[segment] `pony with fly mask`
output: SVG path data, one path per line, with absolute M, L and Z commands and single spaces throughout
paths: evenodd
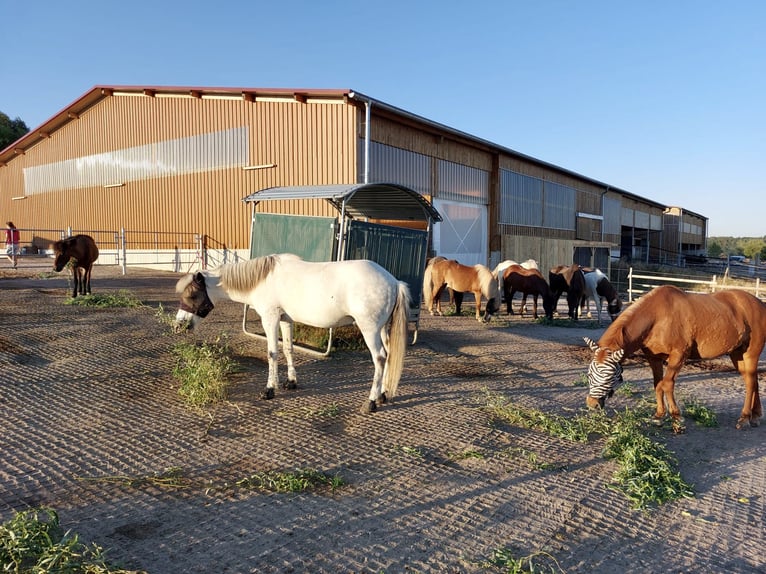
M 586 337 L 585 341 L 594 354 L 588 370 L 589 394 L 586 401 L 589 407 L 604 406 L 605 401 L 622 380 L 622 360 L 640 351 L 646 358 L 652 371 L 656 400 L 655 423 L 661 424 L 668 410 L 676 426 L 682 428 L 683 421 L 674 394 L 676 377 L 687 359 L 711 359 L 727 354 L 745 382 L 745 400 L 736 427 L 758 426 L 762 413 L 757 376 L 759 358 L 766 342 L 766 305 L 754 296 L 742 290 L 730 290 L 707 294 L 687 293 L 677 287 L 665 285 L 654 289 L 623 311 L 607 329 L 596 343 Z
M 212 311 L 217 301 L 228 299 L 248 305 L 259 315 L 267 339 L 268 357 L 268 380 L 261 398 L 272 399 L 279 384 L 278 361 L 278 335 L 281 330 L 283 352 L 287 365 L 287 382 L 282 388 L 297 389 L 297 379 L 293 355 L 293 322 L 320 328 L 332 328 L 355 323 L 361 332 L 374 363 L 374 375 L 368 399 L 362 408 L 363 412 L 374 412 L 378 406 L 395 397 L 402 372 L 407 342 L 407 324 L 409 317 L 410 295 L 407 284 L 398 280 L 374 261 L 354 260 L 327 262 L 307 262 L 292 253 L 266 256 L 238 263 L 225 264 L 213 271 L 202 271 L 182 277 L 175 287 L 181 299 L 175 322 L 176 330 L 191 329 Z

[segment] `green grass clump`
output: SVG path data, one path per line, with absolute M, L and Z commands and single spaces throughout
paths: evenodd
M 328 485 L 333 491 L 343 485 L 343 480 L 337 476 L 329 476 L 317 470 L 305 468 L 294 472 L 281 472 L 273 471 L 257 473 L 236 482 L 237 486 L 243 488 L 263 490 L 278 492 L 299 492 Z
M 687 416 L 699 424 L 705 427 L 717 427 L 718 425 L 717 417 L 714 411 L 703 404 L 697 399 L 693 397 L 688 397 L 683 399 L 684 407 L 683 411 L 685 416 Z
M 171 350 L 176 357 L 176 364 L 173 370 L 173 375 L 180 383 L 179 393 L 190 406 L 201 407 L 223 401 L 227 396 L 228 376 L 236 370 L 237 364 L 231 357 L 229 347 L 220 338 L 213 343 L 194 344 L 182 341 Z
M 517 558 L 511 550 L 507 548 L 499 548 L 494 550 L 490 558 L 483 562 L 481 566 L 485 568 L 496 568 L 504 574 L 537 574 L 537 573 L 562 571 L 556 561 L 550 554 L 543 552 L 536 552 L 530 555 Z
M 78 535 L 62 530 L 57 512 L 48 508 L 40 508 L 17 513 L 11 520 L 0 525 L 0 570 L 5 573 L 26 574 L 131 574 L 126 570 L 110 568 L 105 562 L 103 549 L 95 544 L 87 545 L 81 542 Z
M 131 308 L 140 307 L 144 305 L 134 294 L 127 290 L 120 290 L 116 293 L 94 294 L 89 294 L 76 297 L 65 300 L 65 304 L 69 305 L 108 308 Z
M 677 461 L 667 448 L 650 438 L 646 430 L 649 411 L 643 408 L 618 414 L 612 419 L 607 418 L 602 410 L 591 411 L 571 417 L 549 414 L 515 405 L 503 397 L 487 394 L 487 408 L 493 415 L 510 424 L 545 432 L 551 435 L 577 442 L 585 442 L 596 436 L 606 437 L 603 457 L 617 461 L 619 467 L 611 487 L 624 493 L 635 509 L 642 509 L 654 504 L 659 505 L 675 499 L 694 496 L 692 487 L 684 481 L 676 469 Z
M 570 418 L 559 415 L 555 415 L 517 405 L 499 395 L 487 394 L 487 409 L 496 417 L 510 424 L 532 429 L 544 431 L 548 434 L 576 442 L 587 442 L 593 433 L 604 435 L 607 431 L 609 423 L 602 411 L 593 411 Z
M 671 452 L 664 446 L 651 439 L 645 432 L 645 413 L 627 410 L 615 418 L 603 452 L 604 457 L 618 461 L 619 468 L 614 477 L 615 482 L 610 486 L 624 493 L 637 509 L 645 508 L 653 504 L 659 505 L 675 499 L 694 497 L 693 488 L 684 481 L 676 469 L 677 461 Z

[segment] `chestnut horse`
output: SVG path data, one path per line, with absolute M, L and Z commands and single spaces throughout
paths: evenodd
M 553 296 L 548 284 L 538 269 L 527 269 L 520 265 L 509 265 L 503 273 L 503 288 L 508 314 L 514 314 L 512 308 L 513 295 L 520 291 L 523 295 L 522 303 L 519 312 L 523 316 L 526 305 L 527 296 L 531 294 L 533 298 L 533 318 L 538 319 L 538 297 L 543 296 L 543 307 L 547 318 L 553 319 Z
M 585 338 L 586 343 L 596 353 L 588 369 L 589 392 L 587 403 L 590 407 L 602 406 L 622 377 L 621 361 L 639 351 L 643 352 L 651 367 L 657 403 L 653 422 L 661 423 L 666 414 L 666 403 L 675 424 L 683 423 L 674 395 L 675 379 L 687 359 L 711 359 L 727 354 L 745 382 L 745 404 L 735 427 L 740 428 L 746 424 L 757 426 L 762 413 L 757 376 L 759 358 L 766 342 L 766 305 L 754 296 L 742 290 L 730 290 L 707 294 L 687 293 L 677 287 L 665 285 L 654 289 L 642 297 L 619 316 L 606 330 L 597 343 Z
M 99 255 L 99 251 L 93 238 L 89 235 L 79 234 L 54 242 L 52 246 L 55 257 L 53 267 L 56 272 L 61 272 L 71 261 L 74 287 L 71 297 L 75 298 L 78 294 L 83 295 L 91 293 L 91 277 L 92 267 Z
M 598 269 L 587 270 L 583 269 L 585 282 L 585 291 L 580 306 L 580 313 L 582 316 L 585 307 L 590 316 L 590 300 L 592 299 L 596 307 L 598 321 L 601 325 L 601 309 L 605 300 L 607 304 L 607 311 L 613 321 L 622 309 L 622 303 L 616 290 L 602 271 Z
M 551 290 L 553 294 L 553 310 L 557 309 L 559 299 L 563 292 L 567 291 L 568 315 L 571 320 L 578 320 L 580 303 L 585 292 L 585 279 L 581 266 L 577 263 L 568 266 L 560 265 L 550 269 L 549 274 L 549 281 Z
M 428 263 L 424 276 L 424 298 L 428 306 L 429 314 L 434 314 L 433 308 L 436 304 L 436 314 L 441 315 L 441 295 L 446 287 L 454 292 L 455 298 L 456 313 L 461 314 L 462 293 L 469 292 L 473 293 L 476 305 L 476 319 L 482 321 L 481 306 L 481 296 L 485 297 L 487 301 L 483 321 L 489 321 L 492 315 L 498 312 L 500 303 L 497 282 L 491 271 L 486 266 L 479 264 L 472 266 L 463 265 L 454 260 L 447 259 L 443 257 L 436 257 Z

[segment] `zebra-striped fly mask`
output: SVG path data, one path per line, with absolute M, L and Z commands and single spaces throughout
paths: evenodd
M 623 370 L 621 362 L 624 357 L 624 349 L 613 351 L 602 349 L 593 341 L 586 336 L 584 339 L 589 348 L 594 352 L 594 357 L 589 366 L 587 374 L 589 387 L 588 405 L 595 400 L 603 409 L 606 399 L 612 396 L 615 388 L 623 383 Z

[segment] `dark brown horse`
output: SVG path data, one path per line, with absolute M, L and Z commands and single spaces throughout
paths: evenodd
M 543 307 L 547 318 L 553 319 L 553 296 L 548 284 L 538 269 L 528 269 L 516 264 L 507 266 L 503 273 L 503 288 L 508 314 L 514 314 L 512 307 L 513 297 L 516 292 L 521 292 L 523 296 L 519 314 L 523 316 L 528 295 L 533 295 L 533 318 L 538 319 L 538 297 L 543 296 Z
M 74 286 L 72 294 L 73 298 L 79 295 L 91 294 L 91 275 L 92 267 L 99 255 L 99 251 L 92 237 L 84 234 L 79 234 L 54 242 L 53 247 L 55 258 L 53 267 L 56 272 L 60 272 L 71 262 Z
M 660 423 L 666 414 L 666 403 L 675 424 L 679 425 L 683 422 L 674 395 L 675 378 L 687 359 L 711 359 L 727 354 L 745 382 L 745 397 L 743 409 L 736 426 L 740 428 L 747 423 L 756 427 L 762 414 L 757 377 L 758 361 L 766 340 L 766 305 L 754 296 L 742 290 L 731 290 L 708 294 L 689 294 L 674 286 L 662 286 L 654 289 L 622 313 L 606 330 L 597 344 L 586 338 L 586 342 L 595 354 L 588 371 L 589 389 L 587 404 L 592 407 L 603 404 L 621 378 L 621 361 L 639 351 L 643 352 L 652 370 L 657 405 L 653 420 Z
M 468 292 L 473 293 L 476 305 L 476 320 L 482 320 L 481 309 L 481 296 L 485 297 L 487 301 L 483 321 L 489 321 L 492 315 L 498 313 L 500 302 L 497 280 L 486 266 L 479 264 L 472 266 L 463 265 L 454 260 L 446 259 L 442 257 L 436 257 L 427 264 L 424 276 L 424 298 L 428 307 L 429 313 L 434 314 L 433 308 L 436 304 L 436 314 L 441 315 L 441 296 L 445 288 L 449 288 L 454 292 L 455 298 L 456 313 L 460 315 L 460 305 L 462 301 L 462 293 Z
M 584 275 L 581 266 L 577 263 L 568 266 L 560 265 L 549 270 L 549 281 L 551 290 L 553 294 L 553 310 L 557 308 L 559 299 L 563 292 L 567 291 L 568 315 L 571 320 L 577 320 L 579 315 L 579 308 L 586 288 Z

